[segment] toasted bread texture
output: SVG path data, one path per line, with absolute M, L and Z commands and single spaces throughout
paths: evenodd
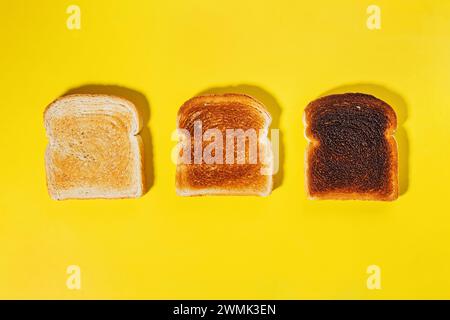
M 270 142 L 267 136 L 271 118 L 265 107 L 258 101 L 246 94 L 220 94 L 203 95 L 192 98 L 183 104 L 178 113 L 177 125 L 180 143 L 190 145 L 191 155 L 191 163 L 182 162 L 178 161 L 176 175 L 176 193 L 183 196 L 206 195 L 251 195 L 266 196 L 270 194 L 272 189 L 272 178 L 273 156 Z M 207 163 L 203 161 L 195 163 L 194 155 L 195 151 L 195 125 L 200 120 L 202 125 L 202 134 L 210 129 L 219 130 L 223 138 L 223 152 L 222 163 Z M 240 163 L 231 163 L 226 161 L 226 151 L 227 129 L 247 131 L 248 130 L 256 132 L 258 159 L 253 162 L 249 161 L 250 157 L 250 140 L 246 140 L 245 151 L 237 146 L 237 139 L 234 143 L 235 156 L 240 152 L 245 153 L 245 161 Z M 203 151 L 210 143 L 215 139 L 208 141 L 202 141 Z
M 394 110 L 387 103 L 370 95 L 359 93 L 347 93 L 322 97 L 312 102 L 306 107 L 304 115 L 305 135 L 309 142 L 306 153 L 306 188 L 308 196 L 313 199 L 372 200 L 380 200 L 391 201 L 398 198 L 398 163 L 397 144 L 393 135 L 397 126 L 397 119 Z
M 51 103 L 44 112 L 44 123 L 49 142 L 46 150 L 45 161 L 48 191 L 51 197 L 56 200 L 69 199 L 110 198 L 129 198 L 142 196 L 144 188 L 143 159 L 143 143 L 139 135 L 142 125 L 142 119 L 134 105 L 130 102 L 122 98 L 106 95 L 75 94 L 62 97 Z

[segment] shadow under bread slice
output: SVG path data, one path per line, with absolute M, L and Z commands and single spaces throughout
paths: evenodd
M 398 164 L 397 145 L 393 135 L 397 126 L 397 119 L 394 110 L 385 102 L 373 96 L 359 93 L 347 93 L 322 97 L 312 102 L 306 107 L 304 115 L 305 135 L 309 142 L 306 153 L 306 188 L 308 196 L 313 199 L 395 200 L 398 196 Z

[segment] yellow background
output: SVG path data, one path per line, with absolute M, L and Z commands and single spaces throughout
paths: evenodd
M 0 235 L 0 298 L 218 298 L 261 298 L 288 299 L 311 298 L 450 298 L 450 207 L 449 203 L 450 159 L 450 1 L 358 1 L 246 1 L 242 0 L 138 1 L 75 0 L 71 1 L 3 1 L 1 8 L 0 37 L 1 134 Z M 153 152 L 154 184 L 143 198 L 131 200 L 53 201 L 47 195 L 44 166 L 44 151 L 47 142 L 42 119 L 45 105 L 69 90 L 83 86 L 87 89 L 121 90 L 148 104 L 151 116 L 148 122 Z M 187 198 L 176 196 L 174 186 L 175 167 L 170 160 L 177 110 L 184 101 L 200 92 L 229 87 L 256 95 L 278 114 L 284 148 L 282 183 L 269 197 L 199 197 Z M 356 90 L 374 94 L 395 106 L 401 123 L 398 135 L 400 155 L 402 194 L 396 202 L 312 201 L 305 198 L 303 164 L 306 142 L 303 136 L 302 113 L 307 103 L 325 93 Z M 366 7 L 373 2 L 381 7 L 382 29 L 373 31 L 366 28 Z M 66 267 L 73 264 L 81 266 L 82 290 L 72 291 L 66 288 Z M 66 28 L 67 8 L 72 3 L 81 7 L 81 31 Z M 382 290 L 368 290 L 366 268 L 373 264 L 380 266 Z

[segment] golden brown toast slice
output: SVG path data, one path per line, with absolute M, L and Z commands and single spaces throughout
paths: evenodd
M 272 175 L 273 157 L 270 142 L 267 136 L 271 118 L 264 106 L 252 97 L 241 94 L 215 94 L 195 97 L 183 104 L 178 113 L 177 127 L 181 143 L 185 149 L 183 156 L 189 149 L 191 154 L 187 157 L 188 161 L 178 161 L 176 175 L 176 189 L 178 194 L 183 196 L 204 195 L 256 195 L 265 196 L 271 193 L 272 187 Z M 218 131 L 221 135 L 222 143 L 222 155 L 216 158 L 223 160 L 212 163 L 203 159 L 195 164 L 195 125 L 200 122 L 202 135 L 207 133 L 209 129 Z M 256 132 L 256 136 L 249 135 L 245 140 L 245 148 L 239 148 L 237 144 L 238 139 L 232 138 L 228 146 L 233 145 L 234 153 L 227 152 L 227 129 L 236 130 L 247 133 Z M 252 162 L 251 155 L 255 149 L 250 149 L 251 139 L 256 142 L 256 146 L 258 158 Z M 200 143 L 204 152 L 210 143 L 219 140 L 211 139 Z M 227 154 L 235 159 L 234 164 L 226 160 Z M 238 155 L 245 160 L 238 163 Z M 218 149 L 210 154 L 215 155 Z
M 386 103 L 370 95 L 358 93 L 347 93 L 322 97 L 312 102 L 306 107 L 304 115 L 305 135 L 309 142 L 306 154 L 306 188 L 308 196 L 313 199 L 343 199 L 366 200 L 395 200 L 398 196 L 398 165 L 397 144 L 393 135 L 397 126 L 397 119 L 394 110 Z
M 44 116 L 45 129 L 49 140 L 45 156 L 48 190 L 51 197 L 57 200 L 72 198 L 80 199 L 93 198 L 121 198 L 138 197 L 143 194 L 144 179 L 143 170 L 143 144 L 139 134 L 142 124 L 142 120 L 134 105 L 125 99 L 106 95 L 89 95 L 77 94 L 62 97 L 50 104 L 45 111 Z

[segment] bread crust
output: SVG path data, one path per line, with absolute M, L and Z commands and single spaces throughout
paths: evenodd
M 66 102 L 73 100 L 83 99 L 87 100 L 91 99 L 100 100 L 105 100 L 109 99 L 115 102 L 115 103 L 122 104 L 128 108 L 134 116 L 134 123 L 136 124 L 134 132 L 135 136 L 142 130 L 143 124 L 143 116 L 132 102 L 121 97 L 116 96 L 112 95 L 102 94 L 68 94 L 60 97 L 51 102 L 45 109 L 43 114 L 46 131 L 47 133 L 48 124 L 47 126 L 47 121 L 49 117 L 49 112 L 56 106 L 63 101 Z
M 214 103 L 219 104 L 241 103 L 242 105 L 255 108 L 259 112 L 261 113 L 267 123 L 270 125 L 271 121 L 271 117 L 266 107 L 260 102 L 254 98 L 246 94 L 228 93 L 223 94 L 205 94 L 198 96 L 196 96 L 186 101 L 180 108 L 178 112 L 178 116 L 177 123 L 180 123 L 180 119 L 184 119 L 192 112 L 193 108 L 197 107 L 202 104 Z
M 227 93 L 229 94 L 208 94 L 195 97 L 185 102 L 179 109 L 177 120 L 177 127 L 180 133 L 181 128 L 189 131 L 191 137 L 182 137 L 182 139 L 193 139 L 193 123 L 201 119 L 204 133 L 207 129 L 219 129 L 225 138 L 225 130 L 229 128 L 246 130 L 250 129 L 261 130 L 258 139 L 258 148 L 262 148 L 266 163 L 262 163 L 260 158 L 257 164 L 192 164 L 177 163 L 176 182 L 176 190 L 178 195 L 186 196 L 203 195 L 253 195 L 266 196 L 270 194 L 272 189 L 272 174 L 266 175 L 261 174 L 261 169 L 266 166 L 268 170 L 272 170 L 273 162 L 273 157 L 270 143 L 267 136 L 271 118 L 269 113 L 262 103 L 247 95 L 241 94 Z
M 122 98 L 110 95 L 80 94 L 73 94 L 58 98 L 46 107 L 44 114 L 44 123 L 47 136 L 49 140 L 45 155 L 45 164 L 47 176 L 47 185 L 50 197 L 55 200 L 72 199 L 95 199 L 132 198 L 141 196 L 144 191 L 143 143 L 139 133 L 142 127 L 143 119 L 134 104 Z
M 397 127 L 397 118 L 395 112 L 392 107 L 385 102 L 373 96 L 360 93 L 346 93 L 326 96 L 313 101 L 305 108 L 303 120 L 305 129 L 305 137 L 309 141 L 305 154 L 305 185 L 308 198 L 313 199 L 356 200 L 370 200 L 391 201 L 398 198 L 398 160 L 397 143 L 394 137 L 394 134 Z M 384 129 L 381 139 L 386 142 L 386 151 L 387 167 L 383 167 L 383 172 L 387 172 L 386 177 L 382 188 L 374 188 L 367 192 L 363 192 L 354 190 L 358 182 L 350 183 L 345 187 L 334 189 L 330 187 L 320 191 L 314 189 L 314 185 L 318 183 L 312 177 L 312 165 L 318 161 L 317 155 L 317 151 L 323 148 L 321 140 L 317 133 L 318 130 L 313 130 L 313 123 L 319 119 L 318 114 L 324 114 L 335 108 L 340 108 L 345 107 L 355 106 L 359 111 L 363 108 L 372 108 L 381 112 L 385 117 L 385 123 L 382 124 Z M 322 182 L 324 184 L 332 182 L 330 181 Z M 347 114 L 347 118 L 352 116 Z M 371 170 L 370 166 L 367 170 Z

